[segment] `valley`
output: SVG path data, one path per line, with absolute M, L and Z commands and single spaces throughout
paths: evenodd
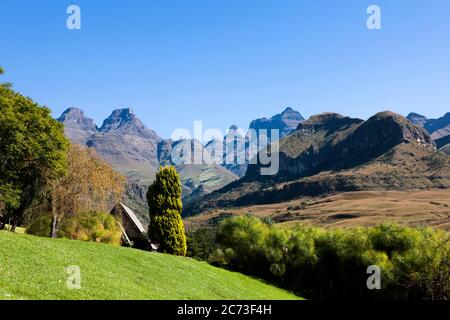
M 185 225 L 187 229 L 192 229 L 215 226 L 222 219 L 231 215 L 242 215 L 249 214 L 265 218 L 269 218 L 276 223 L 288 228 L 294 228 L 299 225 L 319 226 L 329 228 L 363 226 L 374 226 L 387 221 L 395 222 L 407 226 L 430 226 L 450 231 L 450 189 L 433 189 L 431 190 L 401 191 L 364 191 L 348 192 L 318 197 L 307 197 L 279 203 L 246 206 L 234 208 L 218 209 L 213 209 L 185 219 Z
M 295 227 L 298 223 L 331 227 L 372 226 L 387 220 L 410 226 L 434 226 L 446 230 L 450 229 L 450 159 L 446 154 L 450 148 L 449 135 L 441 136 L 450 124 L 448 114 L 438 119 L 429 119 L 413 112 L 405 118 L 392 112 L 380 112 L 366 121 L 333 113 L 322 113 L 305 120 L 300 113 L 290 108 L 270 118 L 263 118 L 252 121 L 248 127 L 253 130 L 280 129 L 279 153 L 280 165 L 278 173 L 274 176 L 262 177 L 259 172 L 263 166 L 245 163 L 230 164 L 230 159 L 242 157 L 245 152 L 244 137 L 236 136 L 241 142 L 235 150 L 236 154 L 223 154 L 224 164 L 190 164 L 185 160 L 195 152 L 218 157 L 212 152 L 215 144 L 230 144 L 237 127 L 231 126 L 230 131 L 223 141 L 216 140 L 203 144 L 196 140 L 165 140 L 144 125 L 130 109 L 115 109 L 100 128 L 79 109 L 70 108 L 59 119 L 65 126 L 66 135 L 75 143 L 84 144 L 95 149 L 97 153 L 128 179 L 124 201 L 136 212 L 143 223 L 148 225 L 148 210 L 145 196 L 147 187 L 151 183 L 159 165 L 173 165 L 180 174 L 185 205 L 183 213 L 188 230 L 215 224 L 223 217 L 235 214 L 249 214 L 269 218 L 285 227 Z

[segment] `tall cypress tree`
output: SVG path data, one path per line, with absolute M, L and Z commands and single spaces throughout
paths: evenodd
M 160 167 L 155 180 L 148 190 L 147 195 L 150 216 L 149 237 L 151 241 L 157 243 L 161 252 L 177 255 L 185 256 L 187 251 L 186 238 L 184 231 L 184 226 L 181 217 L 182 206 L 181 195 L 182 190 L 179 176 L 174 166 L 168 167 Z

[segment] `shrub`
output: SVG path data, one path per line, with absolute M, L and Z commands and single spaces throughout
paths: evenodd
M 265 256 L 265 251 L 264 246 L 269 228 L 267 224 L 263 223 L 260 219 L 249 216 L 236 216 L 225 220 L 219 225 L 217 237 L 218 242 L 224 247 L 233 249 L 234 253 L 233 258 L 229 259 L 229 263 L 234 266 L 239 270 L 247 270 L 250 274 L 263 277 L 271 274 L 267 267 L 269 263 Z
M 121 243 L 122 232 L 115 218 L 111 214 L 100 212 L 82 212 L 82 213 L 67 217 L 62 220 L 60 228 L 57 235 L 58 237 L 76 240 L 88 241 L 106 243 L 117 245 Z M 38 236 L 49 237 L 51 228 L 51 214 L 46 215 L 41 215 L 31 223 L 27 229 L 27 233 Z
M 187 256 L 200 260 L 208 260 L 209 256 L 217 249 L 216 240 L 215 242 L 216 233 L 216 229 L 212 228 L 200 228 L 200 229 L 188 231 L 186 235 L 187 243 Z
M 122 232 L 115 217 L 110 214 L 102 212 L 83 212 L 83 213 L 68 217 L 63 222 L 58 232 L 58 236 L 61 237 L 78 240 L 106 243 L 117 245 L 121 243 Z
M 225 220 L 219 225 L 217 237 L 219 248 L 211 257 L 210 261 L 228 268 L 251 275 L 255 275 L 300 293 L 306 297 L 316 299 L 450 299 L 450 239 L 447 233 L 430 229 L 421 229 L 409 228 L 389 223 L 370 228 L 358 228 L 327 230 L 309 227 L 301 227 L 294 230 L 287 230 L 274 225 L 269 225 L 254 217 L 240 216 Z M 366 283 L 368 278 L 367 267 L 377 265 L 381 271 L 381 290 L 368 290 Z
M 42 214 L 32 221 L 30 225 L 26 228 L 26 233 L 29 234 L 42 237 L 49 237 L 51 233 L 51 222 L 52 218 L 51 214 Z
M 187 249 L 183 222 L 181 218 L 182 203 L 181 198 L 181 185 L 178 173 L 174 167 L 161 167 L 154 182 L 149 188 L 147 194 L 147 199 L 149 207 L 150 218 L 150 222 L 148 234 L 151 241 L 157 243 L 161 252 L 178 255 L 185 256 Z

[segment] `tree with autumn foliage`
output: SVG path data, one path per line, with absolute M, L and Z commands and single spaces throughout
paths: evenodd
M 50 237 L 57 237 L 58 228 L 65 217 L 69 217 L 86 212 L 98 211 L 103 212 L 108 212 L 113 205 L 122 199 L 124 193 L 125 179 L 122 175 L 116 172 L 103 160 L 98 157 L 93 149 L 80 146 L 81 145 L 72 144 L 69 149 L 68 155 L 67 174 L 59 178 L 48 182 L 44 204 L 37 207 L 37 213 L 51 214 Z

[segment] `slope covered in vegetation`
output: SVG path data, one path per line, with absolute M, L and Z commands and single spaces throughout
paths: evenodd
M 207 263 L 181 257 L 152 253 L 108 245 L 59 239 L 42 238 L 5 232 L 0 232 L 0 299 L 299 299 L 295 295 L 246 276 L 210 266 Z M 81 274 L 81 289 L 68 289 L 67 280 L 71 276 L 66 271 L 68 266 L 79 266 Z

